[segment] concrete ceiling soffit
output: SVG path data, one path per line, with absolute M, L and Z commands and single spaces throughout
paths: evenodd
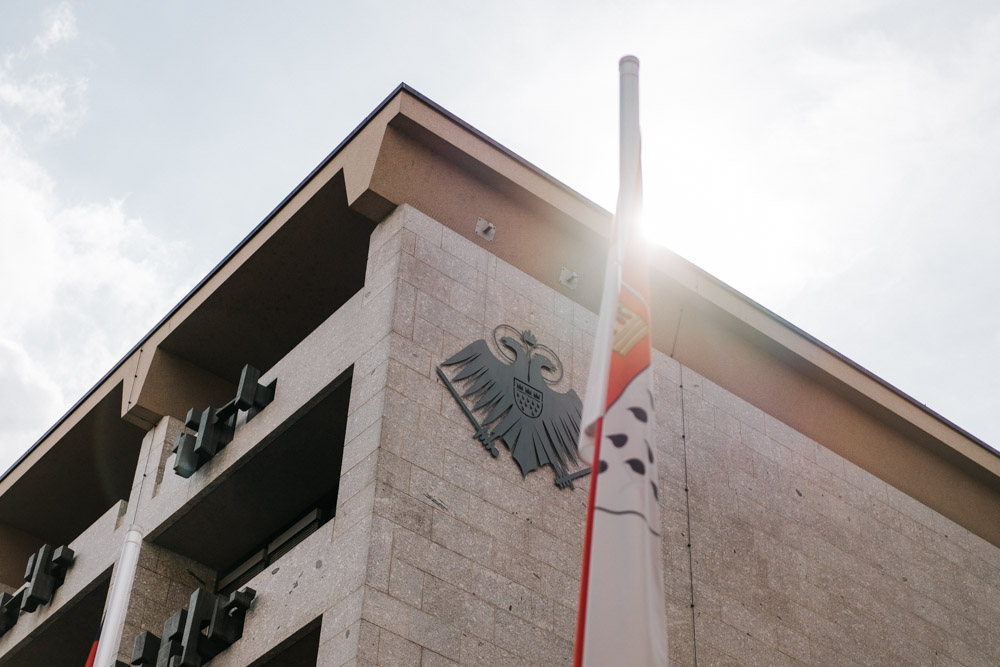
M 43 435 L 26 453 L 5 472 L 0 480 L 0 497 L 18 481 L 22 475 L 38 463 L 69 433 L 74 429 L 123 382 L 126 373 L 125 364 L 121 364 L 108 374 Z

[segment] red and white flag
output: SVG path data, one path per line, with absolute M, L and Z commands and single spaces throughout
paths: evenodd
M 621 182 L 596 339 L 583 407 L 580 453 L 593 466 L 585 536 L 574 662 L 575 667 L 668 665 L 667 634 L 660 541 L 659 496 L 654 418 L 648 262 L 638 227 L 642 197 L 638 111 L 638 60 L 628 55 L 621 60 Z

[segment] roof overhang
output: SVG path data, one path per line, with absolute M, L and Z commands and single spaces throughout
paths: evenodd
M 598 308 L 611 214 L 554 179 L 408 87 L 402 84 L 204 279 L 164 319 L 0 479 L 0 521 L 4 520 L 7 499 L 20 496 L 17 487 L 31 483 L 30 470 L 60 456 L 56 449 L 74 446 L 72 434 L 99 421 L 87 416 L 120 390 L 122 419 L 146 429 L 167 413 L 182 419 L 187 406 L 210 403 L 231 392 L 237 366 L 251 360 L 266 367 L 345 295 L 330 296 L 331 285 L 355 283 L 371 228 L 398 205 L 408 203 L 481 246 L 488 243 L 474 232 L 478 217 L 494 223 L 499 231 L 488 247 L 492 253 L 595 312 Z M 685 365 L 988 540 L 1000 546 L 1000 457 L 982 442 L 800 330 L 666 249 L 657 249 L 653 269 L 654 346 Z M 315 238 L 347 237 L 336 257 L 303 263 L 297 259 L 315 254 Z M 280 315 L 260 324 L 259 303 L 286 297 L 285 310 L 302 314 L 297 324 Z M 241 347 L 237 337 L 256 323 L 273 328 L 273 344 Z M 562 266 L 580 274 L 579 286 L 573 291 L 559 281 Z M 300 289 L 281 291 L 280 282 L 293 283 Z M 273 272 L 290 268 L 294 275 L 277 276 Z M 193 394 L 177 387 L 200 386 Z

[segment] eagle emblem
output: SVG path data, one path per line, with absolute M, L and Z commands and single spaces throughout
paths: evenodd
M 495 457 L 499 455 L 494 440 L 501 439 L 519 466 L 523 476 L 545 465 L 550 465 L 555 470 L 557 487 L 572 487 L 572 480 L 589 473 L 590 468 L 569 472 L 578 465 L 577 446 L 583 402 L 573 389 L 561 394 L 550 387 L 559 382 L 563 375 L 562 363 L 552 349 L 539 343 L 530 331 L 521 332 L 509 325 L 502 324 L 493 331 L 494 344 L 505 360 L 498 359 L 483 339 L 473 342 L 441 364 L 441 366 L 459 366 L 459 372 L 453 377 L 454 383 L 467 383 L 462 394 L 439 366 L 437 373 L 476 430 L 473 436 Z M 486 412 L 481 422 L 473 414 L 480 411 Z M 475 404 L 470 409 L 465 402 L 466 397 Z

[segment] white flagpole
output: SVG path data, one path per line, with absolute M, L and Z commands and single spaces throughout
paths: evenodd
M 648 257 L 638 236 L 642 197 L 638 111 L 638 59 L 628 55 L 620 60 L 620 180 L 618 204 L 608 261 L 603 303 L 595 337 L 595 348 L 585 397 L 580 454 L 594 466 L 583 549 L 580 603 L 574 659 L 574 667 L 605 667 L 609 665 L 645 665 L 663 667 L 668 664 L 667 634 L 660 540 L 659 498 L 652 371 L 651 318 L 649 303 Z
M 628 225 L 638 224 L 641 211 L 637 210 L 640 204 L 636 191 L 639 181 L 640 159 L 639 103 L 638 94 L 638 83 L 639 61 L 635 56 L 628 55 L 622 58 L 619 63 L 620 85 L 620 99 L 619 194 L 617 212 L 618 223 L 617 230 L 618 263 L 620 268 L 627 236 L 629 232 Z
M 142 539 L 142 529 L 134 524 L 128 532 L 122 547 L 121 554 L 115 568 L 114 580 L 111 587 L 110 598 L 98 641 L 98 648 L 94 663 L 95 667 L 113 667 L 118 651 L 132 586 L 134 582 Z

